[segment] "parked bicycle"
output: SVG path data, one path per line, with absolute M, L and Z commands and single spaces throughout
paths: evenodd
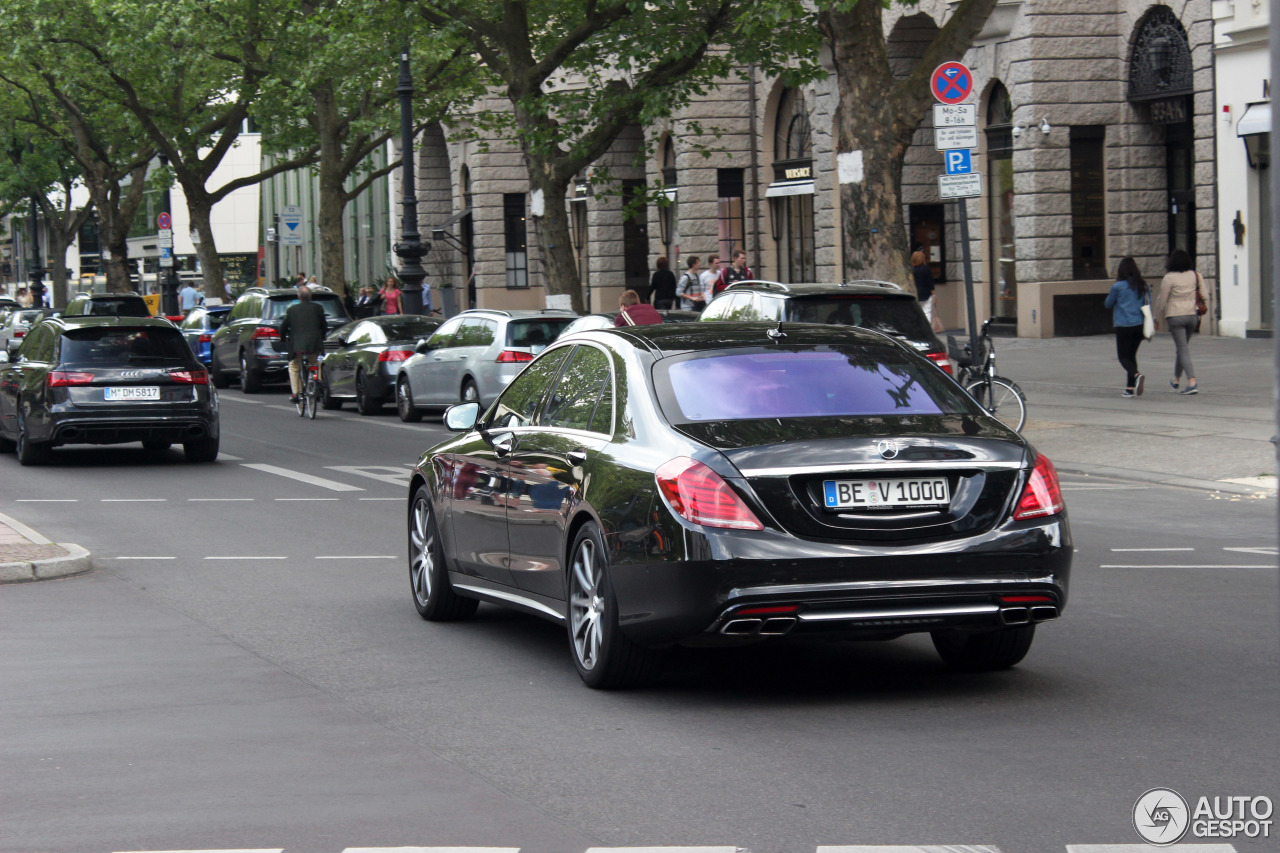
M 303 381 L 302 393 L 298 397 L 296 404 L 299 416 L 315 419 L 320 402 L 321 391 L 319 375 L 319 363 L 312 361 L 312 355 L 304 353 L 301 357 L 300 375 Z
M 948 334 L 948 351 L 958 370 L 956 379 L 965 389 L 984 409 L 1015 430 L 1021 430 L 1026 420 L 1026 396 L 1017 384 L 1011 380 L 996 374 L 995 349 L 988 329 L 993 320 L 989 319 L 982 324 L 978 340 L 979 356 L 974 359 L 969 343 L 961 347 L 954 336 Z

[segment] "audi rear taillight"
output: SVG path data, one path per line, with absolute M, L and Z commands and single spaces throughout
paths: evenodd
M 1024 489 L 1014 514 L 1016 521 L 1059 514 L 1065 508 L 1055 467 L 1046 456 L 1040 455 Z
M 665 463 L 656 470 L 655 479 L 661 492 L 676 513 L 686 520 L 696 524 L 712 527 L 753 530 L 763 530 L 763 525 L 724 480 L 706 465 L 687 457 L 677 457 Z
M 527 351 L 511 350 L 503 350 L 496 359 L 496 363 L 513 363 L 528 362 L 533 360 L 533 354 Z
M 91 384 L 95 378 L 95 374 L 88 372 L 54 370 L 50 372 L 47 379 L 48 387 L 82 386 Z
M 202 369 L 201 370 L 179 371 L 173 371 L 168 374 L 169 379 L 179 384 L 208 385 L 208 373 Z
M 281 337 L 279 331 L 273 328 L 260 326 L 256 328 L 252 336 L 254 340 L 269 339 L 279 340 Z
M 926 353 L 926 358 L 932 361 L 940 367 L 945 372 L 950 375 L 953 373 L 953 370 L 951 361 L 946 353 Z
M 413 354 L 411 352 L 403 350 L 387 350 L 378 354 L 378 362 L 398 362 L 406 360 Z

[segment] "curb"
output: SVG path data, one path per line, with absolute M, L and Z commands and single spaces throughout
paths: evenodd
M 70 576 L 87 572 L 92 569 L 90 552 L 80 546 L 73 544 L 59 544 L 68 553 L 64 556 L 34 560 L 0 563 L 0 583 L 9 583 L 38 581 Z
M 1270 493 L 1274 494 L 1277 489 L 1264 486 L 1252 486 L 1222 481 L 1183 477 L 1161 473 L 1097 465 L 1077 464 L 1067 462 L 1056 466 L 1059 472 L 1093 476 L 1097 476 L 1205 491 L 1242 495 L 1262 495 Z

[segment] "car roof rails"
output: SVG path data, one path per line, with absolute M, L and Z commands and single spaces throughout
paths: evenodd
M 726 290 L 741 288 L 751 288 L 775 290 L 781 292 L 790 292 L 791 288 L 785 283 L 769 280 L 761 280 L 752 279 L 736 282 L 729 285 Z

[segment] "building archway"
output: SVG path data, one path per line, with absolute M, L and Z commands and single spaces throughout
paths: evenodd
M 774 144 L 773 181 L 765 191 L 769 203 L 772 235 L 776 244 L 779 280 L 790 283 L 816 281 L 813 150 L 812 133 L 808 111 L 803 93 L 800 89 L 788 88 L 781 93 L 774 121 Z
M 1013 110 L 1010 96 L 1005 86 L 997 79 L 988 89 L 985 108 L 985 135 L 988 177 L 988 232 L 990 238 L 991 315 L 1004 322 L 1017 322 L 1016 242 L 1014 221 Z

